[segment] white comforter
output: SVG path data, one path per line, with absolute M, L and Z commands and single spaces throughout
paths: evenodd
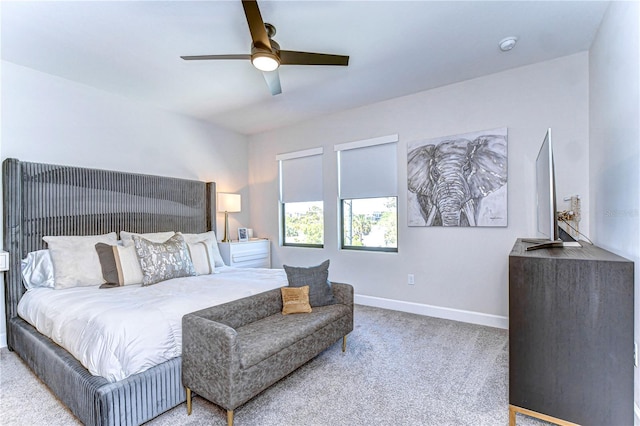
M 61 290 L 46 288 L 37 288 L 27 291 L 20 301 L 18 307 L 18 314 L 42 333 L 64 348 L 82 363 L 91 374 L 104 377 L 112 383 L 152 367 L 181 354 L 182 341 L 181 318 L 187 313 L 272 289 L 288 285 L 286 275 L 282 269 L 245 269 L 225 267 L 216 269 L 216 274 L 174 279 L 145 287 L 135 285 L 106 289 L 95 287 L 80 287 Z

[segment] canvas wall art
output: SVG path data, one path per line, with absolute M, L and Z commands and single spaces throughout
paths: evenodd
M 500 227 L 507 227 L 507 127 L 426 140 L 411 141 L 407 147 L 408 209 L 408 226 Z

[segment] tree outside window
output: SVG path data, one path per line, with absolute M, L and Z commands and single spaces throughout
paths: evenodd
M 284 236 L 283 241 L 284 245 L 310 246 L 323 247 L 324 228 L 323 205 L 323 201 L 315 201 L 313 202 L 304 202 L 282 203 L 283 215 L 283 230 Z

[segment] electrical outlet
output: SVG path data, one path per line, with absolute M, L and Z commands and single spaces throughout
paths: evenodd
M 637 342 L 634 341 L 634 364 L 637 369 L 638 366 L 638 346 Z
M 415 283 L 414 278 L 414 274 L 408 274 L 408 279 L 407 281 L 408 285 L 414 285 Z

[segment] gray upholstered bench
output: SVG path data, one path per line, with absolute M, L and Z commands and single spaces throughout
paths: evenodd
M 353 330 L 353 287 L 347 284 L 331 283 L 335 303 L 327 306 L 314 307 L 312 313 L 282 315 L 282 301 L 280 288 L 188 314 L 183 317 L 182 381 L 187 390 L 187 412 L 191 413 L 191 391 L 226 409 L 228 426 L 233 425 L 233 410 L 313 358 L 342 337 L 343 341 L 342 350 L 346 348 L 346 335 Z

